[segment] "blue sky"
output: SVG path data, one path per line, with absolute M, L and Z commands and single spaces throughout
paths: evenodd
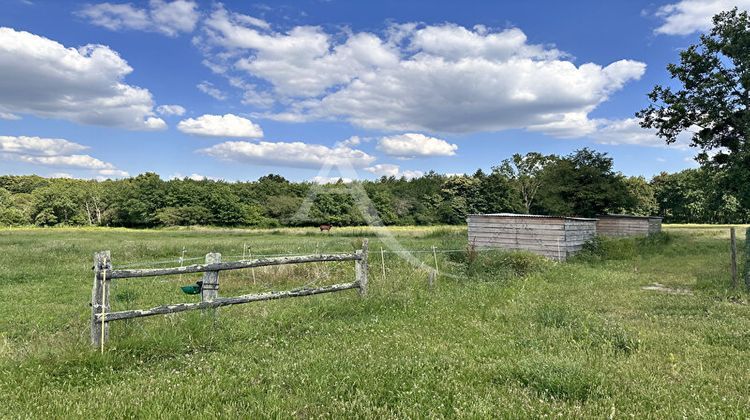
M 639 128 L 633 114 L 647 103 L 646 94 L 655 83 L 670 83 L 664 66 L 677 60 L 678 50 L 696 41 L 714 12 L 737 5 L 746 9 L 745 1 L 704 0 L 644 1 L 462 1 L 367 1 L 205 2 L 156 0 L 109 3 L 30 0 L 0 0 L 0 173 L 89 178 L 119 177 L 153 171 L 165 178 L 187 176 L 249 181 L 272 172 L 298 181 L 340 174 L 319 172 L 323 165 L 352 167 L 360 179 L 386 175 L 415 176 L 432 169 L 442 173 L 460 173 L 489 168 L 515 153 L 536 152 L 565 154 L 586 146 L 609 153 L 615 159 L 616 169 L 628 175 L 651 175 L 695 166 L 686 141 L 668 147 L 652 133 Z

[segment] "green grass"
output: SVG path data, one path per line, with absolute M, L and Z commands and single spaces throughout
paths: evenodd
M 438 254 L 441 275 L 433 291 L 427 288 L 427 273 L 392 254 L 385 254 L 386 275 L 383 279 L 378 233 L 366 228 L 341 229 L 329 235 L 306 229 L 248 231 L 237 229 L 183 229 L 142 231 L 122 229 L 0 229 L 0 417 L 360 417 L 364 418 L 459 417 L 477 418 L 563 416 L 570 417 L 741 418 L 750 416 L 750 310 L 746 293 L 729 289 L 727 229 L 678 229 L 651 240 L 633 239 L 603 241 L 568 263 L 557 264 L 522 253 Z M 111 340 L 103 356 L 88 345 L 92 253 L 109 248 L 114 265 L 176 259 L 186 247 L 186 257 L 199 258 L 209 251 L 221 252 L 226 260 L 239 258 L 246 243 L 254 254 L 352 251 L 360 246 L 359 236 L 370 237 L 370 295 L 362 300 L 355 291 L 221 308 L 216 316 L 194 312 L 111 323 Z M 353 263 L 339 263 L 256 269 L 254 284 L 251 270 L 221 273 L 221 295 L 229 295 L 353 280 Z M 116 280 L 112 292 L 113 309 L 142 308 L 160 304 L 195 301 L 199 298 L 182 294 L 178 287 L 198 280 L 197 274 L 180 277 Z M 465 230 L 458 228 L 398 228 L 389 231 L 408 249 L 465 249 Z M 675 295 L 641 290 L 651 282 L 691 290 L 693 295 Z M 432 253 L 414 254 L 426 264 L 434 265 Z

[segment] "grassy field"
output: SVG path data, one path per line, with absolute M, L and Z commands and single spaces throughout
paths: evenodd
M 484 418 L 532 416 L 743 418 L 750 416 L 750 311 L 747 294 L 729 289 L 728 230 L 680 226 L 650 240 L 634 239 L 600 242 L 570 262 L 558 264 L 523 254 L 449 252 L 437 254 L 441 274 L 433 291 L 427 288 L 427 273 L 391 253 L 385 254 L 386 273 L 383 277 L 378 232 L 365 229 L 338 229 L 329 235 L 306 229 L 253 231 L 221 229 L 135 231 L 122 229 L 0 229 L 0 417 L 322 417 L 459 417 Z M 254 255 L 347 251 L 359 248 L 363 235 L 370 239 L 370 295 L 362 300 L 355 291 L 222 308 L 216 316 L 194 312 L 111 323 L 111 339 L 103 356 L 88 346 L 92 253 L 111 249 L 114 266 L 161 266 L 154 261 L 175 260 L 182 254 L 196 261 L 209 251 L 221 252 L 226 260 L 241 258 L 246 245 Z M 318 264 L 222 273 L 220 294 L 227 295 L 353 281 L 353 263 Z M 180 277 L 119 280 L 112 285 L 113 310 L 199 300 L 181 293 L 179 286 L 197 281 L 198 275 Z M 434 266 L 432 250 L 466 249 L 466 230 L 459 228 L 401 228 L 388 231 L 420 260 Z M 676 293 L 642 290 L 655 282 Z

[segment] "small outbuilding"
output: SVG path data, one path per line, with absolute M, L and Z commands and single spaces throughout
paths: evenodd
M 598 216 L 597 229 L 597 234 L 604 236 L 616 237 L 635 236 L 645 236 L 657 233 L 661 231 L 662 217 L 607 214 Z
M 478 248 L 494 248 L 529 251 L 558 261 L 562 261 L 582 248 L 584 244 L 596 235 L 597 219 L 593 218 L 587 218 L 552 216 L 501 213 L 499 214 L 481 214 L 469 215 L 467 219 L 469 245 Z

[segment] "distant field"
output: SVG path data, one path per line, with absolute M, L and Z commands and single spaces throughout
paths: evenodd
M 512 417 L 553 415 L 599 417 L 748 417 L 750 413 L 750 310 L 747 293 L 729 290 L 729 249 L 727 227 L 674 225 L 654 239 L 605 241 L 569 263 L 557 264 L 528 255 L 491 252 L 467 256 L 464 227 L 338 228 L 327 234 L 312 228 L 256 230 L 202 228 L 157 230 L 97 229 L 0 229 L 0 234 L 0 417 L 370 417 Z M 172 266 L 183 253 L 191 264 L 213 250 L 228 260 L 257 255 L 350 251 L 360 246 L 362 236 L 370 239 L 370 295 L 362 300 L 355 291 L 222 308 L 215 317 L 197 312 L 111 323 L 111 340 L 103 356 L 88 346 L 92 254 L 97 251 L 111 249 L 114 266 Z M 301 266 L 257 269 L 221 274 L 222 296 L 354 280 L 352 263 L 315 264 Z M 112 285 L 113 310 L 199 300 L 178 289 L 199 279 L 197 275 L 179 277 L 118 280 Z M 427 272 L 384 250 L 386 274 L 382 274 L 380 235 L 386 233 L 426 265 L 434 266 L 433 248 L 454 251 L 437 253 L 440 276 L 434 291 L 427 288 Z M 676 294 L 640 289 L 655 283 Z M 742 251 L 745 226 L 738 230 Z

